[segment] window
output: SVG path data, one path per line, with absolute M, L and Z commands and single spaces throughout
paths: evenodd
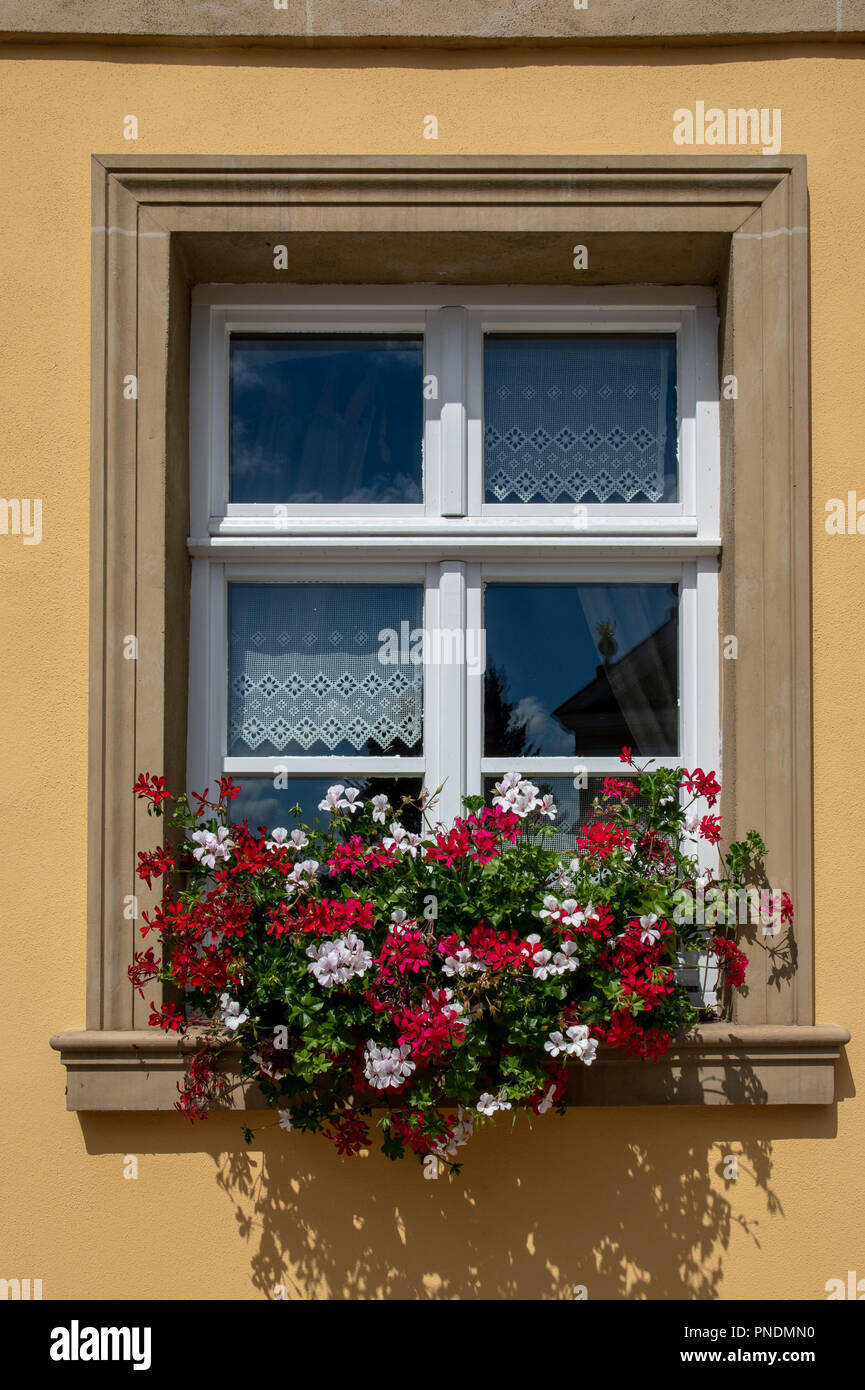
M 67 1070 L 67 1107 L 73 1110 L 171 1109 L 184 1063 L 172 1036 L 155 1036 L 126 976 L 139 928 L 126 909 L 140 889 L 134 852 L 155 846 L 161 829 L 129 791 L 138 771 L 163 769 L 171 787 L 202 784 L 227 754 L 228 566 L 245 569 L 236 582 L 308 582 L 357 584 L 360 569 L 381 586 L 423 584 L 427 622 L 469 627 L 468 603 L 481 607 L 475 567 L 486 566 L 486 583 L 520 583 L 514 563 L 550 584 L 644 582 L 643 564 L 657 583 L 679 583 L 680 699 L 698 722 L 717 703 L 719 628 L 702 620 L 719 580 L 720 633 L 737 636 L 738 658 L 722 662 L 723 812 L 728 834 L 759 826 L 773 848 L 769 873 L 796 901 L 796 925 L 781 941 L 752 938 L 748 994 L 737 999 L 735 1023 L 703 1025 L 655 1068 L 621 1058 L 582 1071 L 570 1096 L 574 1104 L 831 1104 L 845 1028 L 815 1022 L 811 904 L 808 189 L 804 157 L 681 156 L 390 158 L 93 157 L 92 586 L 88 827 L 88 956 L 86 1024 L 51 1039 Z M 390 502 L 384 516 L 307 501 L 242 504 L 248 515 L 233 515 L 227 494 L 228 369 L 223 316 L 248 337 L 266 332 L 425 340 L 425 374 L 439 378 L 438 403 L 424 402 L 424 501 Z M 621 311 L 620 335 L 677 334 L 678 500 L 603 504 L 484 499 L 480 398 L 482 338 L 567 332 L 610 334 Z M 455 755 L 465 782 L 481 780 L 481 691 L 461 699 L 466 665 L 424 666 L 424 777 Z M 298 283 L 334 282 L 333 290 L 260 285 L 279 228 Z M 598 289 L 576 289 L 570 266 L 575 226 L 589 224 Z M 449 701 L 467 710 L 465 728 L 440 730 L 427 715 Z M 720 379 L 722 456 L 719 510 L 711 457 Z M 380 293 L 349 288 L 376 283 L 385 264 L 393 284 Z M 140 390 L 132 401 L 118 384 L 134 366 Z M 684 406 L 689 358 L 696 383 L 693 415 Z M 489 286 L 491 266 L 500 284 L 533 283 L 523 292 Z M 132 632 L 145 659 L 124 658 Z M 390 573 L 372 575 L 371 546 Z M 644 283 L 701 287 L 633 291 Z M 189 622 L 191 557 L 195 622 Z M 715 291 L 720 338 L 715 366 Z
M 193 788 L 227 771 L 244 786 L 234 810 L 255 825 L 284 823 L 296 802 L 312 817 L 330 781 L 398 797 L 440 787 L 439 815 L 458 815 L 463 794 L 488 793 L 501 774 L 517 766 L 554 794 L 571 843 L 623 744 L 658 762 L 718 765 L 717 558 L 693 550 L 718 530 L 719 460 L 715 309 L 706 289 L 554 295 L 541 291 L 459 289 L 444 300 L 428 289 L 209 288 L 195 291 L 192 333 L 192 641 L 188 764 Z

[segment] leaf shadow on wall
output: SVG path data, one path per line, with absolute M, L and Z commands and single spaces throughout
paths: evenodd
M 460 1176 L 429 1181 L 414 1158 L 392 1163 L 374 1147 L 367 1156 L 341 1158 L 323 1136 L 283 1133 L 268 1111 L 247 1113 L 243 1122 L 266 1126 L 246 1148 L 237 1112 L 213 1112 L 207 1121 L 190 1126 L 171 1113 L 79 1115 L 89 1154 L 158 1154 L 174 1159 L 211 1161 L 217 1191 L 191 1206 L 178 1192 L 162 1213 L 174 1243 L 200 1260 L 217 1234 L 222 1253 L 235 1223 L 237 1254 L 212 1296 L 275 1299 L 573 1299 L 580 1285 L 588 1299 L 703 1300 L 745 1296 L 754 1285 L 754 1261 L 778 1262 L 772 1245 L 785 1218 L 782 1193 L 801 1190 L 800 1140 L 807 1147 L 811 1168 L 818 1160 L 814 1145 L 837 1136 L 837 1106 L 767 1107 L 737 1071 L 737 1104 L 594 1108 L 573 1106 L 564 1117 L 499 1116 L 468 1143 Z M 207 1186 L 206 1169 L 186 1162 L 176 1172 L 181 1188 Z M 822 1280 L 804 1297 L 823 1297 Z M 232 1206 L 220 1215 L 219 1191 Z
M 726 1257 L 736 1241 L 760 1247 L 771 1221 L 784 1219 L 782 1201 L 772 1181 L 774 1137 L 829 1138 L 835 1131 L 832 1111 L 802 1109 L 769 1121 L 766 1111 L 740 1110 L 724 1114 L 690 1110 L 572 1110 L 563 1121 L 551 1115 L 531 1133 L 524 1114 L 512 1130 L 509 1120 L 483 1132 L 470 1143 L 461 1176 L 428 1182 L 415 1160 L 392 1164 L 375 1151 L 368 1158 L 339 1159 L 323 1139 L 275 1132 L 261 1152 L 232 1151 L 217 1157 L 217 1181 L 234 1203 L 238 1231 L 251 1248 L 251 1281 L 264 1298 L 507 1299 L 574 1298 L 576 1286 L 584 1286 L 588 1299 L 715 1299 L 722 1296 Z

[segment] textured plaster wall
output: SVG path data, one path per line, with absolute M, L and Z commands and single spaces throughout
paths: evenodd
M 0 48 L 0 391 L 0 494 L 44 500 L 41 545 L 1 534 L 2 700 L 4 1023 L 0 1173 L 4 1214 L 0 1276 L 42 1278 L 45 1298 L 261 1298 L 283 1284 L 291 1297 L 569 1297 L 573 1284 L 587 1284 L 589 1297 L 820 1298 L 827 1279 L 865 1268 L 862 1173 L 863 1105 L 853 1094 L 865 1023 L 857 901 L 861 862 L 862 690 L 865 685 L 865 537 L 826 535 L 825 500 L 865 486 L 861 439 L 865 409 L 862 48 L 788 47 L 657 51 L 260 54 L 97 48 Z M 854 1040 L 840 1065 L 838 1108 L 585 1111 L 485 1132 L 471 1145 L 462 1180 L 430 1183 L 413 1164 L 337 1158 L 325 1141 L 272 1132 L 247 1156 L 235 1117 L 219 1116 L 190 1130 L 172 1115 L 82 1117 L 64 1112 L 64 1072 L 47 1039 L 60 1028 L 83 1025 L 85 966 L 85 769 L 87 717 L 90 153 L 170 154 L 674 154 L 672 112 L 699 100 L 709 105 L 781 108 L 784 151 L 807 154 L 812 205 L 814 619 L 817 1020 L 849 1026 Z M 722 1158 L 740 1154 L 738 1182 L 723 1181 Z M 122 139 L 124 116 L 140 122 L 137 145 Z M 423 117 L 438 116 L 439 140 L 423 140 Z M 125 1154 L 139 1157 L 138 1180 L 123 1179 Z

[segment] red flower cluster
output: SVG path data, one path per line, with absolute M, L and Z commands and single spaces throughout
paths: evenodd
M 635 782 L 611 777 L 605 777 L 603 781 L 602 794 L 605 798 L 616 798 L 620 800 L 626 800 L 639 794 L 639 788 Z
M 373 927 L 373 904 L 356 898 L 343 900 L 323 898 L 298 904 L 294 911 L 287 904 L 269 911 L 270 923 L 268 933 L 278 937 L 287 932 L 296 931 L 324 936 L 329 936 L 336 933 L 369 929 Z
M 146 799 L 155 806 L 159 806 L 161 802 L 171 798 L 172 794 L 167 788 L 165 777 L 148 774 L 140 774 L 132 790 L 137 797 Z
M 205 1047 L 196 1052 L 188 1063 L 184 1084 L 177 1083 L 177 1087 L 180 1097 L 174 1108 L 179 1111 L 182 1117 L 191 1121 L 206 1118 L 210 1106 L 228 1091 L 228 1080 L 216 1070 L 212 1053 Z
M 679 785 L 684 788 L 691 794 L 705 798 L 710 807 L 714 806 L 721 791 L 721 786 L 716 780 L 714 771 L 705 774 L 699 766 L 692 772 L 686 771 L 684 781 Z
M 430 963 L 430 955 L 418 929 L 404 929 L 398 932 L 392 932 L 385 938 L 377 959 L 380 977 L 385 984 L 391 985 L 408 972 L 416 974 Z
M 431 1121 L 429 1116 L 420 1111 L 403 1110 L 394 1112 L 390 1118 L 391 1131 L 411 1148 L 414 1153 L 424 1156 L 434 1151 L 439 1145 L 447 1143 L 456 1125 L 455 1117 L 442 1115 L 437 1117 L 437 1123 Z
M 577 840 L 577 848 L 595 854 L 602 858 L 607 858 L 616 848 L 630 849 L 633 843 L 626 829 L 602 822 L 597 822 L 583 829 Z
M 370 1138 L 367 1124 L 359 1115 L 349 1112 L 333 1117 L 329 1122 L 331 1128 L 325 1128 L 323 1134 L 334 1143 L 339 1154 L 351 1156 L 370 1146 Z
M 445 990 L 428 992 L 427 1000 L 421 1007 L 413 1009 L 406 1008 L 396 1010 L 392 1015 L 393 1022 L 399 1030 L 398 1045 L 408 1044 L 412 1050 L 412 1055 L 421 1061 L 439 1061 L 445 1053 L 464 1039 L 467 1026 L 464 1021 L 444 1011 L 447 1002 Z
M 150 1006 L 151 1011 L 148 1021 L 149 1026 L 159 1027 L 165 1030 L 177 1031 L 185 1021 L 185 1014 L 178 1010 L 176 1005 L 172 1002 L 162 1004 L 158 1009 L 152 1000 Z
M 629 1056 L 637 1056 L 645 1060 L 656 1061 L 667 1052 L 671 1039 L 670 1033 L 649 1025 L 645 1027 L 626 1009 L 612 1011 L 608 1026 L 593 1028 L 593 1033 L 613 1047 Z
M 668 939 L 674 934 L 665 921 L 658 922 L 655 929 L 661 932 L 660 939 L 654 943 L 643 940 L 639 921 L 632 921 L 614 947 L 610 961 L 620 976 L 623 994 L 627 997 L 640 998 L 647 1009 L 660 1008 L 674 988 L 674 969 L 661 965 L 661 959 L 668 947 Z
M 176 860 L 170 856 L 169 847 L 159 847 L 153 852 L 138 851 L 138 864 L 136 870 L 137 875 L 150 886 L 154 877 L 160 877 L 177 864 Z
M 717 957 L 719 968 L 724 975 L 725 983 L 733 988 L 740 988 L 744 982 L 747 968 L 749 963 L 748 959 L 730 938 L 717 935 L 711 940 L 711 947 Z
M 721 838 L 721 818 L 716 815 L 706 815 L 700 820 L 699 831 L 703 838 L 713 844 L 718 843 Z
M 347 871 L 353 873 L 365 865 L 367 854 L 360 835 L 354 835 L 347 842 L 337 845 L 334 850 L 333 857 L 327 861 L 333 875 Z

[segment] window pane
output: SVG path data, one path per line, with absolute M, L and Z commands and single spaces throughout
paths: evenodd
M 423 667 L 408 660 L 408 635 L 422 625 L 423 591 L 420 585 L 375 586 L 365 585 L 234 584 L 229 586 L 229 752 L 230 756 L 327 755 L 347 756 L 420 755 L 422 747 Z
M 422 501 L 423 341 L 419 338 L 232 336 L 230 344 L 230 501 L 241 503 L 418 503 Z
M 661 334 L 620 336 L 528 335 L 490 335 L 484 340 L 485 428 L 485 496 L 487 503 L 641 503 L 676 502 L 677 494 L 676 337 Z
M 252 832 L 263 826 L 270 832 L 277 825 L 292 830 L 299 823 L 290 810 L 296 803 L 301 806 L 300 822 L 311 826 L 317 817 L 320 825 L 327 826 L 329 822 L 328 814 L 317 809 L 329 787 L 338 781 L 347 787 L 357 787 L 365 801 L 380 793 L 386 795 L 404 827 L 415 833 L 420 831 L 421 815 L 415 808 L 400 809 L 403 797 L 408 796 L 417 803 L 423 782 L 420 777 L 377 777 L 361 778 L 345 775 L 324 777 L 287 777 L 287 787 L 276 788 L 272 778 L 235 778 L 241 785 L 241 795 L 231 803 L 231 817 L 235 824 L 247 820 Z M 383 826 L 383 835 L 390 832 Z
M 485 589 L 486 654 L 484 751 L 486 756 L 615 756 L 628 744 L 638 756 L 676 754 L 678 746 L 678 586 L 666 584 L 488 584 Z

